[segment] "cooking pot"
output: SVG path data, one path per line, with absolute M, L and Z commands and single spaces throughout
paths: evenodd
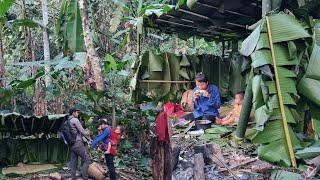
M 213 121 L 207 120 L 196 120 L 195 125 L 196 123 L 196 127 L 199 131 L 201 129 L 205 130 L 209 128 L 211 128 L 212 122 Z

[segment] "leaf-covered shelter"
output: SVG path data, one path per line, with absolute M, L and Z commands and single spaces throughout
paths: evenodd
M 305 160 L 320 154 L 320 152 L 315 153 L 303 159 L 299 154 L 306 152 L 310 148 L 317 146 L 320 132 L 320 120 L 318 110 L 320 106 L 320 100 L 316 93 L 320 86 L 320 80 L 316 69 L 320 67 L 319 45 L 320 29 L 319 14 L 320 1 L 312 0 L 243 0 L 239 1 L 225 0 L 179 0 L 178 2 L 173 1 L 165 8 L 154 10 L 148 10 L 148 16 L 144 17 L 145 26 L 159 29 L 166 33 L 176 33 L 180 35 L 195 36 L 200 36 L 210 40 L 214 39 L 222 42 L 229 41 L 238 42 L 242 45 L 238 48 L 238 43 L 232 43 L 233 49 L 249 59 L 250 68 L 246 73 L 247 78 L 244 103 L 238 125 L 236 134 L 238 138 L 244 138 L 250 113 L 252 108 L 256 119 L 256 126 L 250 130 L 254 135 L 250 137 L 253 143 L 259 144 L 258 153 L 259 157 L 278 164 L 297 167 L 297 158 Z M 305 133 L 309 134 L 308 138 L 300 136 Z M 225 52 L 223 47 L 223 58 Z M 215 68 L 210 66 L 209 70 Z
M 2 112 L 0 115 L 0 162 L 0 167 L 11 165 L 15 165 L 20 162 L 27 163 L 65 163 L 68 159 L 68 149 L 57 135 L 59 129 L 67 116 L 66 114 L 62 114 L 43 116 L 26 116 L 16 113 L 8 113 Z

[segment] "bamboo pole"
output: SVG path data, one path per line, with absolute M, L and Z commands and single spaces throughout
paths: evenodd
M 144 83 L 189 83 L 194 81 L 176 81 L 162 80 L 139 80 L 139 82 Z
M 268 16 L 266 16 L 267 28 L 269 41 L 271 52 L 272 59 L 272 63 L 274 68 L 275 78 L 277 91 L 280 108 L 281 115 L 285 133 L 286 140 L 290 157 L 292 165 L 292 166 L 296 168 L 297 167 L 296 162 L 295 156 L 293 151 L 292 144 L 289 132 L 288 124 L 285 112 L 282 95 L 281 93 L 281 89 L 278 72 L 273 46 L 271 30 Z

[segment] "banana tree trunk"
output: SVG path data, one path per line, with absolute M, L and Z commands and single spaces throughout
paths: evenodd
M 86 0 L 78 0 L 81 17 L 84 39 L 84 41 L 87 53 L 88 59 L 86 59 L 90 61 L 91 69 L 93 72 L 94 77 L 95 79 L 97 90 L 98 91 L 102 91 L 105 89 L 104 82 L 102 75 L 102 72 L 101 67 L 99 62 L 100 60 L 94 47 L 92 38 L 90 36 L 90 31 L 88 15 L 87 9 L 88 9 Z
M 42 6 L 42 10 L 43 26 L 44 26 L 42 30 L 43 30 L 43 41 L 44 59 L 47 62 L 51 61 L 50 60 L 50 51 L 49 42 L 49 38 L 47 30 L 48 20 L 48 1 L 46 0 L 41 0 Z M 51 83 L 50 76 L 49 77 L 50 69 L 50 65 L 46 65 L 45 68 L 45 74 L 46 72 L 45 79 L 45 84 L 47 88 Z
M 2 37 L 2 28 L 0 23 L 0 88 L 5 86 L 4 76 L 5 72 L 5 68 L 4 65 L 5 67 L 4 54 L 3 46 Z
M 241 139 L 244 138 L 250 115 L 252 107 L 253 92 L 252 91 L 252 84 L 253 72 L 250 72 L 250 73 L 247 85 L 246 87 L 244 100 L 243 105 L 237 126 L 236 133 L 236 137 Z

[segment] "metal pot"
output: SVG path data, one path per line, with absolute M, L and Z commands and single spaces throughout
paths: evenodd
M 212 121 L 208 120 L 196 120 L 195 125 L 196 123 L 196 127 L 199 131 L 201 129 L 205 130 L 211 127 L 212 123 Z

